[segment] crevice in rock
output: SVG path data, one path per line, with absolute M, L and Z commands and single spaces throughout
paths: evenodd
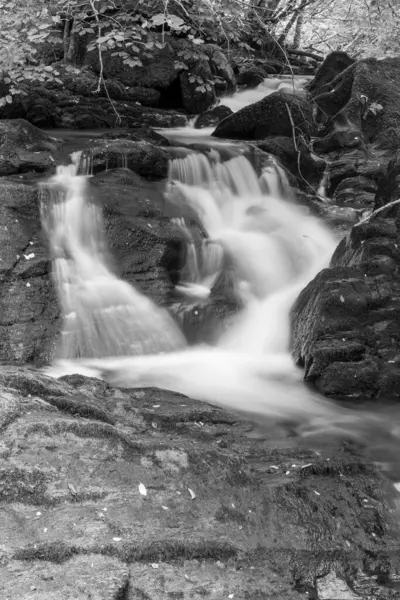
M 183 98 L 181 84 L 180 79 L 178 76 L 167 88 L 157 89 L 160 93 L 160 97 L 158 103 L 158 108 L 163 109 L 183 109 Z

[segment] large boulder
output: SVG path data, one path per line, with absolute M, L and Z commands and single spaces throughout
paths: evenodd
M 341 51 L 336 51 L 327 55 L 323 62 L 319 67 L 313 79 L 308 86 L 309 93 L 316 96 L 329 89 L 329 85 L 335 78 L 337 76 L 350 66 L 355 63 L 355 60 L 346 53 Z
M 201 129 L 207 127 L 214 127 L 224 119 L 233 114 L 233 111 L 228 107 L 223 105 L 219 105 L 203 113 L 196 119 L 195 126 L 196 129 Z
M 106 170 L 125 167 L 148 179 L 153 180 L 165 179 L 168 174 L 168 166 L 169 160 L 177 151 L 171 148 L 164 148 L 147 141 L 139 141 L 124 139 L 101 139 L 97 141 L 94 139 L 89 149 L 85 150 L 82 157 L 82 161 L 88 160 L 90 164 L 88 171 L 95 174 Z M 181 155 L 182 157 L 190 153 L 190 151 L 181 149 Z
M 245 107 L 222 121 L 212 135 L 216 137 L 239 139 L 263 139 L 269 136 L 297 136 L 301 134 L 308 138 L 313 130 L 312 109 L 308 102 L 291 94 L 280 92 L 274 92 L 257 102 Z
M 76 600 L 130 598 L 137 599 L 221 597 L 297 600 L 306 597 L 339 598 L 368 597 L 390 598 L 398 551 L 391 518 L 382 492 L 382 481 L 363 458 L 337 444 L 318 446 L 315 451 L 289 444 L 279 450 L 275 439 L 263 440 L 249 438 L 249 426 L 220 409 L 159 389 L 125 391 L 113 389 L 101 381 L 72 375 L 58 381 L 28 369 L 7 367 L 0 369 L 0 427 L 2 431 L 0 461 L 1 540 L 0 597 L 11 600 L 72 598 Z
M 317 159 L 310 151 L 306 144 L 301 139 L 295 144 L 293 138 L 282 136 L 271 136 L 260 142 L 256 143 L 258 148 L 277 157 L 282 165 L 296 178 L 298 187 L 308 190 L 317 187 L 321 180 L 325 167 L 325 161 Z
M 400 196 L 400 153 L 398 150 L 394 157 L 389 161 L 386 172 L 380 180 L 376 191 L 374 208 L 378 209 L 391 202 L 398 200 Z
M 15 179 L 0 178 L 0 245 L 1 249 L 0 272 L 0 296 L 1 300 L 0 323 L 0 361 L 11 363 L 47 362 L 52 359 L 53 341 L 57 331 L 58 307 L 50 276 L 51 266 L 41 230 L 37 186 Z
M 61 156 L 60 150 L 61 142 L 47 135 L 26 121 L 21 119 L 11 119 L 9 120 L 0 120 L 0 176 L 6 176 L 18 173 L 33 172 L 50 172 L 55 169 L 56 160 Z
M 121 57 L 111 51 L 102 52 L 103 73 L 106 79 L 114 79 L 129 87 L 136 86 L 155 89 L 160 91 L 168 88 L 177 77 L 177 73 L 175 67 L 175 53 L 169 44 L 165 44 L 163 48 L 159 49 L 154 47 L 150 53 L 140 53 L 141 66 L 133 66 L 127 65 Z M 98 75 L 100 71 L 99 55 L 97 50 L 92 50 L 87 52 L 84 61 L 84 66 L 90 67 L 91 70 Z
M 340 122 L 339 127 L 343 129 L 343 120 L 347 121 L 349 127 L 361 132 L 365 142 L 380 150 L 396 150 L 400 143 L 400 128 L 398 120 L 398 115 L 400 111 L 400 94 L 397 84 L 400 71 L 400 57 L 379 60 L 372 58 L 364 59 L 351 64 L 333 79 L 320 88 L 316 87 L 316 91 L 313 95 L 313 99 L 319 109 L 324 121 L 334 122 L 340 114 Z
M 133 139 L 96 140 L 90 144 L 94 176 L 90 179 L 89 194 L 103 208 L 108 244 L 115 259 L 115 269 L 121 277 L 135 285 L 159 304 L 168 305 L 174 285 L 169 272 L 175 266 L 166 260 L 170 247 L 175 244 L 181 253 L 184 267 L 186 247 L 181 232 L 165 213 L 163 183 L 148 183 L 141 175 L 152 181 L 166 178 L 169 158 L 176 156 L 186 156 L 191 150 L 158 146 L 165 140 L 153 132 L 144 128 L 136 130 L 136 136 L 145 135 L 149 141 L 134 139 L 134 133 L 126 131 Z M 1 297 L 0 334 L 0 362 L 44 364 L 53 358 L 60 325 L 58 304 L 53 287 L 47 242 L 42 234 L 36 173 L 26 173 L 16 170 L 17 175 L 0 178 L 0 243 L 2 250 L 0 258 Z M 35 154 L 46 151 L 50 157 L 54 152 L 58 163 L 62 159 L 57 154 L 60 143 L 24 121 L 0 121 L 0 143 L 10 144 L 19 151 Z
M 246 67 L 238 74 L 237 81 L 238 85 L 247 89 L 254 89 L 264 81 L 268 76 L 266 72 L 263 67 L 259 66 L 254 66 L 250 67 Z
M 233 68 L 228 59 L 220 47 L 215 44 L 204 44 L 202 47 L 202 51 L 209 57 L 211 73 L 214 77 L 221 78 L 226 84 L 226 91 L 229 93 L 233 93 L 236 88 L 236 80 Z
M 160 93 L 148 88 L 134 88 L 128 89 L 114 80 L 107 83 L 107 92 L 101 87 L 100 94 L 96 92 L 95 81 L 93 77 L 82 77 L 75 75 L 75 79 L 66 76 L 66 84 L 54 82 L 46 87 L 31 86 L 28 95 L 20 100 L 14 100 L 12 104 L 0 109 L 0 118 L 23 118 L 38 127 L 45 128 L 80 129 L 99 129 L 120 127 L 137 127 L 144 124 L 156 127 L 175 127 L 184 126 L 187 122 L 187 117 L 183 114 L 175 111 L 151 107 L 159 103 Z
M 356 225 L 340 243 L 333 256 L 330 267 L 322 271 L 301 293 L 293 309 L 292 317 L 293 331 L 293 353 L 296 363 L 305 368 L 305 379 L 313 382 L 322 393 L 341 400 L 362 401 L 369 399 L 383 401 L 400 399 L 400 326 L 400 206 L 398 202 L 386 206 L 366 220 Z

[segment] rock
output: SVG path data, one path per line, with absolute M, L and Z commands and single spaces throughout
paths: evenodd
M 218 105 L 212 109 L 203 113 L 196 119 L 195 126 L 196 129 L 200 129 L 206 127 L 211 127 L 215 126 L 227 117 L 233 114 L 233 111 L 229 107 L 222 105 Z
M 111 102 L 107 97 L 85 91 L 85 95 L 77 95 L 60 87 L 53 86 L 52 89 L 40 88 L 32 88 L 30 94 L 23 102 L 13 103 L 11 118 L 23 118 L 41 127 L 69 129 L 97 129 L 121 127 L 138 127 L 144 124 L 156 127 L 177 127 L 184 126 L 187 122 L 187 116 L 179 112 L 158 108 L 144 107 L 136 101 L 128 100 L 115 100 Z M 152 94 L 151 90 L 143 89 L 145 95 Z M 3 109 L 0 109 L 0 119 L 3 115 Z
M 355 59 L 351 58 L 346 52 L 336 51 L 327 55 L 325 59 L 318 69 L 313 80 L 310 83 L 308 87 L 308 92 L 314 96 L 318 95 L 329 89 L 328 83 L 329 84 L 342 72 L 355 63 Z
M 357 585 L 360 563 L 366 570 L 373 560 L 375 579 L 380 580 L 395 570 L 397 545 L 391 530 L 392 523 L 382 496 L 382 481 L 358 455 L 337 444 L 318 447 L 319 453 L 290 443 L 283 449 L 276 449 L 276 440 L 249 438 L 250 425 L 217 408 L 159 389 L 122 391 L 111 388 L 101 381 L 73 375 L 57 381 L 27 368 L 0 368 L 0 425 L 2 432 L 0 459 L 2 517 L 0 521 L 0 596 L 12 600 L 55 600 L 62 597 L 114 600 L 118 598 L 192 598 L 196 596 L 299 600 L 305 591 L 326 590 L 326 573 L 334 572 L 353 586 Z M 389 599 L 384 587 L 375 582 L 372 596 Z
M 165 179 L 168 174 L 168 164 L 170 159 L 176 156 L 178 149 L 172 148 L 164 148 L 146 141 L 134 141 L 130 139 L 95 139 L 89 149 L 85 150 L 82 157 L 82 161 L 89 160 L 89 171 L 95 174 L 106 170 L 118 168 L 126 168 L 130 169 L 139 175 L 150 180 L 156 180 Z M 181 157 L 191 153 L 191 150 L 187 150 L 180 148 Z
M 220 123 L 212 135 L 216 137 L 221 137 L 243 139 L 263 139 L 270 136 L 293 136 L 293 125 L 298 133 L 302 132 L 306 137 L 310 136 L 313 129 L 312 112 L 311 106 L 305 101 L 292 95 L 281 92 L 274 92 L 257 102 L 243 108 Z
M 246 68 L 238 75 L 237 82 L 239 86 L 244 87 L 248 89 L 253 89 L 263 82 L 267 77 L 267 73 L 263 67 L 257 66 L 259 67 L 254 66 L 249 68 Z
M 58 307 L 49 273 L 51 268 L 46 248 L 42 236 L 38 202 L 37 186 L 0 178 L 0 213 L 1 217 L 0 238 L 1 255 L 0 268 L 0 300 L 2 308 L 0 316 L 0 361 L 25 363 L 36 362 L 42 363 L 51 360 L 54 338 L 58 329 Z
M 102 53 L 102 57 L 104 73 L 104 77 L 108 79 L 115 79 L 123 84 L 127 86 L 149 88 L 157 90 L 160 92 L 167 89 L 177 77 L 177 73 L 175 67 L 175 54 L 170 44 L 166 44 L 162 49 L 153 48 L 151 56 L 146 56 L 144 52 L 139 56 L 143 66 L 136 66 L 132 67 L 124 63 L 120 56 L 114 55 L 113 51 L 107 51 Z M 100 71 L 99 57 L 96 49 L 86 53 L 83 65 L 89 67 L 97 76 Z
M 144 125 L 145 126 L 114 130 L 110 132 L 105 131 L 101 133 L 101 138 L 105 140 L 108 139 L 125 139 L 138 142 L 142 141 L 149 142 L 154 146 L 169 146 L 170 144 L 167 138 L 148 126 Z
M 215 93 L 216 97 L 219 98 L 227 95 L 228 91 L 228 86 L 226 82 L 220 77 L 214 76 L 213 80 Z
M 345 129 L 341 128 L 337 128 L 334 123 L 332 132 L 323 135 L 321 138 L 316 138 L 313 142 L 313 149 L 319 153 L 327 153 L 339 150 L 356 148 L 360 147 L 360 148 L 364 147 L 363 140 L 363 133 L 349 122 L 348 125 Z
M 207 60 L 196 61 L 188 70 L 185 70 L 181 73 L 179 78 L 180 82 L 183 108 L 190 114 L 199 114 L 209 109 L 216 101 L 216 97 L 213 83 L 212 83 L 210 66 Z
M 331 266 L 320 273 L 301 293 L 293 309 L 292 319 L 293 329 L 293 354 L 297 364 L 305 367 L 305 379 L 313 381 L 321 392 L 329 396 L 344 400 L 364 401 L 370 399 L 382 401 L 389 400 L 398 400 L 400 391 L 400 355 L 398 351 L 400 336 L 399 322 L 400 306 L 400 219 L 399 204 L 387 206 L 364 222 L 359 222 L 340 243 L 332 258 Z
M 400 58 L 388 58 L 380 60 L 368 58 L 352 64 L 323 87 L 323 92 L 313 96 L 314 100 L 323 116 L 323 120 L 330 119 L 340 112 L 355 130 L 362 132 L 363 140 L 380 150 L 396 150 L 400 143 L 400 128 L 398 122 L 398 115 L 400 108 L 400 93 L 396 84 L 400 69 Z
M 41 230 L 37 186 L 3 178 L 0 181 L 0 245 L 2 249 L 0 265 L 0 362 L 48 364 L 54 355 L 60 327 L 58 302 L 56 298 L 50 273 L 51 269 L 47 247 Z M 160 183 L 151 184 L 127 169 L 119 169 L 100 173 L 90 179 L 89 193 L 103 208 L 108 245 L 114 258 L 111 262 L 115 271 L 124 279 L 135 285 L 159 304 L 169 305 L 173 286 L 164 257 L 171 243 L 182 243 L 182 233 L 164 214 L 166 207 Z M 149 154 L 141 165 L 144 172 L 156 154 Z M 146 145 L 144 155 L 149 151 Z
M 227 57 L 221 49 L 220 47 L 215 44 L 204 44 L 201 48 L 204 53 L 209 57 L 210 63 L 210 68 L 214 78 L 221 78 L 226 84 L 226 89 L 229 94 L 233 93 L 236 89 L 236 81 L 233 69 Z
M 336 189 L 341 182 L 349 178 L 365 177 L 378 184 L 381 179 L 384 175 L 389 158 L 379 153 L 366 153 L 360 149 L 356 148 L 342 153 L 336 158 L 330 159 L 329 172 L 329 179 L 327 192 L 329 197 L 334 196 Z
M 48 172 L 54 170 L 56 160 L 60 155 L 60 141 L 47 135 L 26 121 L 21 119 L 12 119 L 8 120 L 0 120 L 0 176 L 6 176 L 18 173 L 31 172 Z
M 352 591 L 344 580 L 337 577 L 334 572 L 330 572 L 327 576 L 318 578 L 317 581 L 318 598 L 321 600 L 357 600 L 360 596 Z
M 395 156 L 389 161 L 386 172 L 380 180 L 376 192 L 374 209 L 378 209 L 391 202 L 398 200 L 400 189 L 400 152 L 396 152 Z
M 160 92 L 155 89 L 150 87 L 134 86 L 127 86 L 122 82 L 112 78 L 105 80 L 106 88 L 102 84 L 99 89 L 99 79 L 92 72 L 75 69 L 68 67 L 65 73 L 61 74 L 62 88 L 68 90 L 73 94 L 88 97 L 96 97 L 99 95 L 103 97 L 109 97 L 114 100 L 125 100 L 134 102 L 138 102 L 144 106 L 153 107 L 158 105 L 160 98 Z M 54 89 L 59 89 L 57 84 L 53 84 Z
M 297 178 L 297 185 L 302 188 L 318 187 L 325 169 L 325 161 L 314 159 L 306 145 L 300 139 L 297 143 L 296 148 L 292 138 L 281 136 L 271 136 L 261 142 L 257 142 L 257 147 L 277 157 L 284 168 Z
M 377 187 L 377 183 L 370 178 L 359 175 L 355 177 L 349 177 L 343 180 L 337 185 L 334 196 L 335 203 L 341 206 L 347 206 L 355 208 L 372 208 L 374 204 L 375 194 Z

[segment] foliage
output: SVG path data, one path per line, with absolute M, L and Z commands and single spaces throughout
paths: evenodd
M 204 42 L 216 42 L 229 53 L 232 49 L 248 57 L 277 52 L 284 56 L 284 45 L 290 46 L 294 39 L 296 47 L 301 35 L 306 46 L 323 53 L 340 48 L 351 53 L 386 55 L 398 46 L 400 31 L 400 10 L 392 0 L 0 0 L 0 15 L 2 26 L 0 41 L 0 69 L 3 73 L 0 95 L 0 106 L 12 102 L 14 95 L 23 94 L 29 82 L 43 83 L 57 78 L 59 73 L 53 63 L 43 56 L 43 47 L 61 46 L 65 64 L 74 64 L 77 48 L 83 45 L 89 51 L 97 51 L 102 65 L 102 53 L 108 51 L 117 56 L 130 68 L 140 67 L 144 58 L 150 58 L 155 50 L 163 48 L 169 35 L 183 37 L 189 42 L 176 61 L 176 69 L 187 69 L 195 58 L 209 59 L 200 49 Z M 210 84 L 197 75 L 190 74 L 191 82 L 196 84 L 199 91 L 206 92 Z M 102 70 L 98 84 L 104 83 Z
M 343 50 L 354 56 L 362 57 L 371 56 L 382 58 L 398 54 L 400 38 L 400 7 L 398 3 L 391 0 L 318 0 L 307 6 L 305 24 L 303 28 L 303 43 L 324 53 L 334 50 Z

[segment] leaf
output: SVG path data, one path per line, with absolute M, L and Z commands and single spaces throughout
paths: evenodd
M 196 494 L 194 492 L 191 488 L 188 488 L 188 490 L 190 494 L 192 500 L 196 498 Z
M 143 485 L 145 484 L 140 483 L 139 486 L 139 493 L 144 496 L 147 496 L 147 490 L 145 486 Z
M 13 102 L 12 96 L 11 95 L 7 95 L 5 98 L 6 102 L 10 104 Z

